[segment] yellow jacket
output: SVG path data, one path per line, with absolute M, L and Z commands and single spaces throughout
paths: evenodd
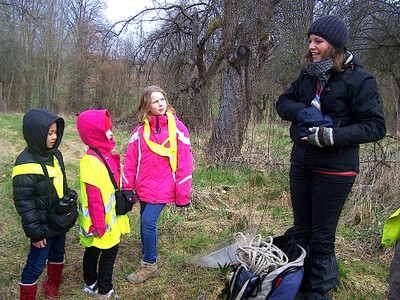
M 400 209 L 399 209 L 393 213 L 385 222 L 383 228 L 383 233 L 381 243 L 385 246 L 391 246 L 399 239 L 400 235 Z

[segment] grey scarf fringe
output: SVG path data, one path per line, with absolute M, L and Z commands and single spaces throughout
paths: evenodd
M 331 75 L 329 71 L 330 71 L 333 66 L 333 62 L 330 58 L 326 60 L 318 61 L 309 63 L 309 64 L 306 69 L 306 70 L 311 76 L 315 76 L 316 77 L 320 80 L 323 85 L 327 82 Z

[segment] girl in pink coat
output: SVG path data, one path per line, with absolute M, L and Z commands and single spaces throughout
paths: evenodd
M 84 279 L 83 292 L 96 295 L 105 299 L 119 299 L 119 296 L 115 293 L 112 281 L 114 265 L 118 251 L 121 235 L 130 232 L 128 215 L 117 215 L 116 210 L 115 191 L 114 180 L 118 188 L 120 183 L 120 155 L 111 153 L 115 146 L 115 141 L 112 129 L 112 122 L 108 109 L 101 110 L 87 110 L 79 114 L 77 121 L 77 129 L 82 140 L 88 148 L 80 163 L 80 182 L 81 190 L 79 208 L 79 236 L 80 242 L 85 248 L 83 259 L 83 275 Z
M 173 203 L 177 206 L 182 207 L 190 204 L 193 164 L 189 133 L 186 127 L 178 118 L 173 107 L 169 104 L 166 93 L 163 89 L 158 86 L 153 85 L 145 88 L 142 92 L 137 108 L 139 124 L 135 127 L 128 144 L 122 178 L 123 189 L 135 193 L 140 202 L 140 210 L 141 218 L 140 229 L 142 249 L 142 257 L 139 268 L 133 273 L 127 276 L 127 280 L 133 283 L 140 283 L 158 275 L 157 262 L 158 253 L 157 248 L 158 237 L 157 232 L 157 223 L 159 216 L 166 204 Z

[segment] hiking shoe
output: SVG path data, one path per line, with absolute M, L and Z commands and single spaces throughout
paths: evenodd
M 93 295 L 98 294 L 98 290 L 96 285 L 97 283 L 96 281 L 95 283 L 91 285 L 87 285 L 85 282 L 84 285 L 82 289 L 82 291 L 88 294 L 89 294 Z
M 141 283 L 147 280 L 148 279 L 158 276 L 159 273 L 156 262 L 152 264 L 150 263 L 145 262 L 141 259 L 139 268 L 134 272 L 127 276 L 127 280 L 132 283 L 137 283 L 135 284 Z
M 120 297 L 115 293 L 114 289 L 112 289 L 106 294 L 98 294 L 98 297 L 102 299 L 120 299 Z

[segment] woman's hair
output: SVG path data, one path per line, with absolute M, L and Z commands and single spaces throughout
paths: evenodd
M 344 71 L 344 65 L 346 56 L 345 55 L 344 50 L 335 48 L 331 45 L 330 46 L 325 57 L 322 58 L 325 59 L 332 59 L 333 65 L 332 69 L 336 72 L 340 72 Z M 306 66 L 311 62 L 313 61 L 312 55 L 310 50 L 308 50 L 308 51 L 304 57 L 305 64 Z
M 139 123 L 143 123 L 145 119 L 149 116 L 151 101 L 151 94 L 154 92 L 158 92 L 162 93 L 166 101 L 167 106 L 165 111 L 175 113 L 175 110 L 169 102 L 165 90 L 160 87 L 156 85 L 151 85 L 146 87 L 145 87 L 142 92 L 139 100 L 137 108 L 138 116 L 138 121 Z

